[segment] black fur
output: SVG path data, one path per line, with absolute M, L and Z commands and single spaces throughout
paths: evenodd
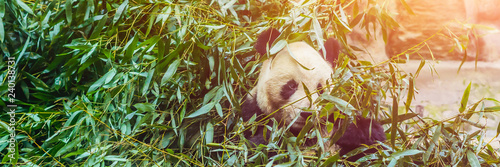
M 259 121 L 263 119 L 265 116 L 263 112 L 258 106 L 256 99 L 256 97 L 252 97 L 248 96 L 245 100 L 241 106 L 242 113 L 241 116 L 245 122 L 250 120 L 255 114 L 257 116 L 256 117 L 255 121 Z M 252 136 L 252 131 L 250 130 L 244 131 L 244 135 L 246 139 L 250 141 L 252 144 L 257 145 L 262 144 L 266 145 L 268 142 L 271 135 L 271 131 L 267 130 L 266 133 L 266 137 L 264 137 L 264 128 L 267 128 L 263 125 L 257 125 L 255 133 Z M 291 127 L 290 131 L 296 136 L 298 135 L 301 129 L 292 129 Z M 314 145 L 313 140 L 308 140 L 306 141 L 306 145 L 311 146 L 313 143 Z M 271 127 L 272 127 L 274 122 L 270 121 L 266 124 Z M 311 113 L 309 112 L 303 112 L 307 118 L 307 116 L 310 116 L 305 113 Z
M 262 119 L 264 115 L 262 111 L 258 106 L 256 99 L 256 97 L 252 97 L 248 96 L 245 100 L 241 106 L 242 113 L 241 115 L 243 119 L 245 122 L 250 120 L 254 115 L 257 116 L 256 122 Z M 263 132 L 265 127 L 262 125 L 256 125 L 258 126 L 256 131 L 254 135 L 253 136 L 251 130 L 248 130 L 244 132 L 244 136 L 245 136 L 247 140 L 251 141 L 252 143 L 256 145 L 263 144 L 267 144 L 267 138 L 264 138 Z M 270 136 L 270 132 L 268 130 L 265 136 L 269 137 Z
M 345 132 L 341 138 L 335 143 L 341 147 L 340 154 L 341 156 L 346 154 L 351 151 L 359 147 L 363 144 L 368 145 L 376 144 L 376 141 L 385 141 L 386 139 L 385 133 L 383 127 L 377 121 L 359 116 L 357 116 L 356 124 L 352 123 L 348 126 Z M 364 152 L 348 158 L 347 160 L 351 161 L 355 161 L 360 158 L 370 153 L 376 152 L 376 149 L 370 149 Z
M 338 55 L 340 54 L 340 45 L 338 41 L 333 38 L 329 38 L 324 44 L 324 45 L 326 52 L 326 56 L 324 55 L 322 50 L 318 52 L 321 54 L 325 57 L 327 62 L 332 63 L 338 59 Z
M 265 55 L 267 52 L 268 47 L 270 49 L 272 44 L 275 40 L 280 34 L 281 33 L 277 30 L 273 28 L 269 28 L 271 29 L 266 30 L 260 35 L 259 36 L 254 47 L 260 55 Z
M 298 88 L 298 84 L 297 82 L 293 80 L 289 80 L 282 88 L 282 89 L 280 93 L 281 97 L 284 99 L 288 99 L 296 92 Z

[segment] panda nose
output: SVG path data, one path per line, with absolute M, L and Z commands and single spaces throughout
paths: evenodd
M 312 115 L 312 112 L 308 111 L 302 111 L 300 114 L 300 116 L 306 119 L 307 118 Z

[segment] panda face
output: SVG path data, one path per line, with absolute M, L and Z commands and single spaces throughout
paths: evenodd
M 310 96 L 313 102 L 316 100 L 321 92 L 317 93 L 313 93 L 325 86 L 330 77 L 333 72 L 331 65 L 325 61 L 319 52 L 304 42 L 296 42 L 290 44 L 278 53 L 274 57 L 263 62 L 257 85 L 252 91 L 250 95 L 256 96 L 256 101 L 263 114 L 268 115 L 272 115 L 276 120 L 288 125 L 297 117 L 297 119 L 291 127 L 293 129 L 301 129 L 306 121 L 307 117 L 300 117 L 301 113 L 306 112 L 308 108 L 313 109 L 315 108 L 308 99 L 304 86 L 312 93 Z M 275 110 L 276 112 L 272 114 Z

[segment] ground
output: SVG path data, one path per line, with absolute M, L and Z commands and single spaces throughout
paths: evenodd
M 415 96 L 412 106 L 420 105 L 424 106 L 424 117 L 438 118 L 438 120 L 443 120 L 447 118 L 452 117 L 459 113 L 458 111 L 463 94 L 469 83 L 472 83 L 468 105 L 470 105 L 484 98 L 491 98 L 500 99 L 500 61 L 488 62 L 477 62 L 477 67 L 475 62 L 466 62 L 458 72 L 461 61 L 444 61 L 438 62 L 428 61 L 421 71 L 415 83 L 418 92 Z M 485 136 L 488 142 L 495 137 L 498 124 L 500 117 L 500 113 L 486 113 L 482 119 L 472 117 L 470 121 L 477 122 L 483 125 L 487 125 L 487 131 Z M 421 61 L 411 61 L 400 65 L 401 69 L 409 73 L 415 74 Z M 499 139 L 494 139 L 491 143 L 495 148 L 500 148 Z M 500 104 L 490 101 L 485 101 L 485 107 L 500 105 Z M 472 126 L 465 129 L 471 132 L 477 130 Z

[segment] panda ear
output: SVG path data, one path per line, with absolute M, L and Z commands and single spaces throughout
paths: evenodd
M 320 54 L 326 58 L 326 61 L 332 64 L 333 64 L 333 62 L 337 60 L 340 52 L 340 46 L 339 42 L 335 39 L 333 38 L 329 38 L 324 44 L 325 52 L 326 50 L 326 55 L 322 55 L 324 54 L 322 50 L 321 49 Z
M 267 48 L 270 48 L 272 44 L 275 40 L 280 34 L 281 33 L 277 30 L 273 28 L 269 28 L 271 29 L 266 30 L 260 34 L 256 41 L 255 48 L 259 54 L 264 55 L 267 53 Z

